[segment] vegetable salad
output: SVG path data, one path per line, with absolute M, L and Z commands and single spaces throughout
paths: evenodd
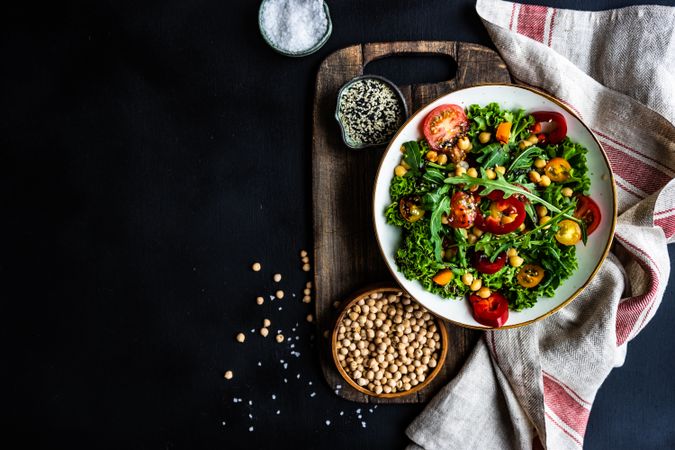
M 506 110 L 494 102 L 485 106 L 471 105 L 465 110 L 457 105 L 441 105 L 429 113 L 422 124 L 423 138 L 405 143 L 401 149 L 402 157 L 390 185 L 391 203 L 385 211 L 387 223 L 402 228 L 402 241 L 395 255 L 396 265 L 406 278 L 419 281 L 426 290 L 447 298 L 467 297 L 478 322 L 491 327 L 500 327 L 507 321 L 509 309 L 517 311 L 534 306 L 539 297 L 552 297 L 555 291 L 577 268 L 576 244 L 585 245 L 587 236 L 595 230 L 600 220 L 600 210 L 588 194 L 590 183 L 586 158 L 587 149 L 567 137 L 565 119 L 560 113 L 546 111 Z

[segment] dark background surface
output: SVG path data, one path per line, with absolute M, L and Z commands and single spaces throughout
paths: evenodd
M 29 448 L 341 448 L 357 445 L 369 448 L 402 448 L 407 441 L 403 431 L 423 405 L 382 406 L 372 410 L 336 397 L 323 381 L 312 343 L 313 327 L 303 319 L 312 307 L 299 302 L 307 275 L 300 270 L 299 249 L 311 250 L 310 177 L 311 104 L 314 78 L 320 61 L 332 51 L 358 42 L 429 39 L 463 40 L 492 46 L 471 1 L 329 1 L 334 27 L 331 39 L 317 54 L 299 60 L 279 56 L 266 46 L 257 30 L 257 1 L 195 1 L 100 2 L 29 4 L 3 11 L 0 45 L 3 113 L 0 122 L 1 176 L 4 229 L 2 246 L 4 377 L 3 424 Z M 614 371 L 598 394 L 587 431 L 586 448 L 675 448 L 675 363 L 671 352 L 675 292 L 670 286 L 656 318 L 630 345 L 625 367 Z M 443 79 L 453 69 L 445 62 L 394 61 L 375 68 L 398 82 Z M 294 341 L 294 350 L 249 332 L 267 318 Z M 551 6 L 593 9 L 626 6 L 634 1 L 546 1 Z M 270 277 L 282 272 L 285 300 L 269 302 L 276 288 Z M 264 265 L 260 274 L 248 270 L 256 259 Z M 234 342 L 238 331 L 248 333 L 245 345 Z M 222 380 L 226 369 L 234 370 L 234 380 Z M 254 303 L 259 294 L 268 298 L 262 308 Z

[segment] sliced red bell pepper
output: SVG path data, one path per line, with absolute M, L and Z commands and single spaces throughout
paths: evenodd
M 493 263 L 490 259 L 484 252 L 479 251 L 474 254 L 473 260 L 474 266 L 478 272 L 485 274 L 493 274 L 497 272 L 504 267 L 507 257 L 506 252 L 503 252 L 497 256 Z
M 543 143 L 558 144 L 566 137 L 567 131 L 567 126 L 566 121 L 563 115 L 559 113 L 551 111 L 539 111 L 531 113 L 535 120 L 535 123 L 531 130 Z M 551 122 L 555 124 L 555 128 L 545 133 L 541 133 L 541 124 L 546 122 Z
M 509 312 L 508 301 L 502 294 L 493 291 L 488 298 L 483 298 L 474 293 L 469 296 L 469 300 L 472 306 L 474 319 L 478 322 L 489 327 L 497 328 L 503 326 L 508 319 Z
M 498 190 L 492 192 L 486 196 L 492 203 L 490 208 L 492 213 L 485 218 L 478 209 L 476 216 L 475 224 L 479 229 L 496 234 L 505 234 L 516 230 L 524 222 L 526 215 L 524 204 L 513 195 L 505 199 L 503 197 L 503 192 Z M 502 219 L 503 215 L 509 217 L 510 223 Z

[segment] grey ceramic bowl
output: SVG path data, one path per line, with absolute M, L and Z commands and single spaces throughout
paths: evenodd
M 306 50 L 294 52 L 288 51 L 277 47 L 266 33 L 262 23 L 263 19 L 263 12 L 266 4 L 270 0 L 263 0 L 260 5 L 258 17 L 260 33 L 267 44 L 280 54 L 291 57 L 301 57 L 309 55 L 319 50 L 328 40 L 332 32 L 332 23 L 328 6 L 324 1 L 323 3 L 324 11 L 327 18 L 327 27 L 325 33 L 317 43 L 317 44 Z
M 393 90 L 396 94 L 402 106 L 403 113 L 403 117 L 401 117 L 399 126 L 402 126 L 408 116 L 408 108 L 403 94 L 395 84 L 389 80 L 383 77 L 375 75 L 361 75 L 350 80 L 342 86 L 338 92 L 336 108 L 335 113 L 335 117 L 340 127 L 342 139 L 346 146 L 352 149 L 362 149 L 370 147 L 376 147 L 386 145 L 395 134 L 395 132 L 383 142 L 371 143 L 365 143 L 354 141 L 347 133 L 344 125 L 340 117 L 340 101 L 345 91 L 354 83 L 360 80 L 367 79 L 374 79 L 382 82 Z

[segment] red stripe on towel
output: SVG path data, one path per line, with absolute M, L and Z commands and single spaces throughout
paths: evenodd
M 544 40 L 544 30 L 546 17 L 548 9 L 547 7 L 536 5 L 526 5 L 522 4 L 520 8 L 518 16 L 517 32 L 543 44 Z
M 551 377 L 544 375 L 543 378 L 545 403 L 565 424 L 581 436 L 584 435 L 590 412 L 588 408 L 572 396 L 559 384 Z

